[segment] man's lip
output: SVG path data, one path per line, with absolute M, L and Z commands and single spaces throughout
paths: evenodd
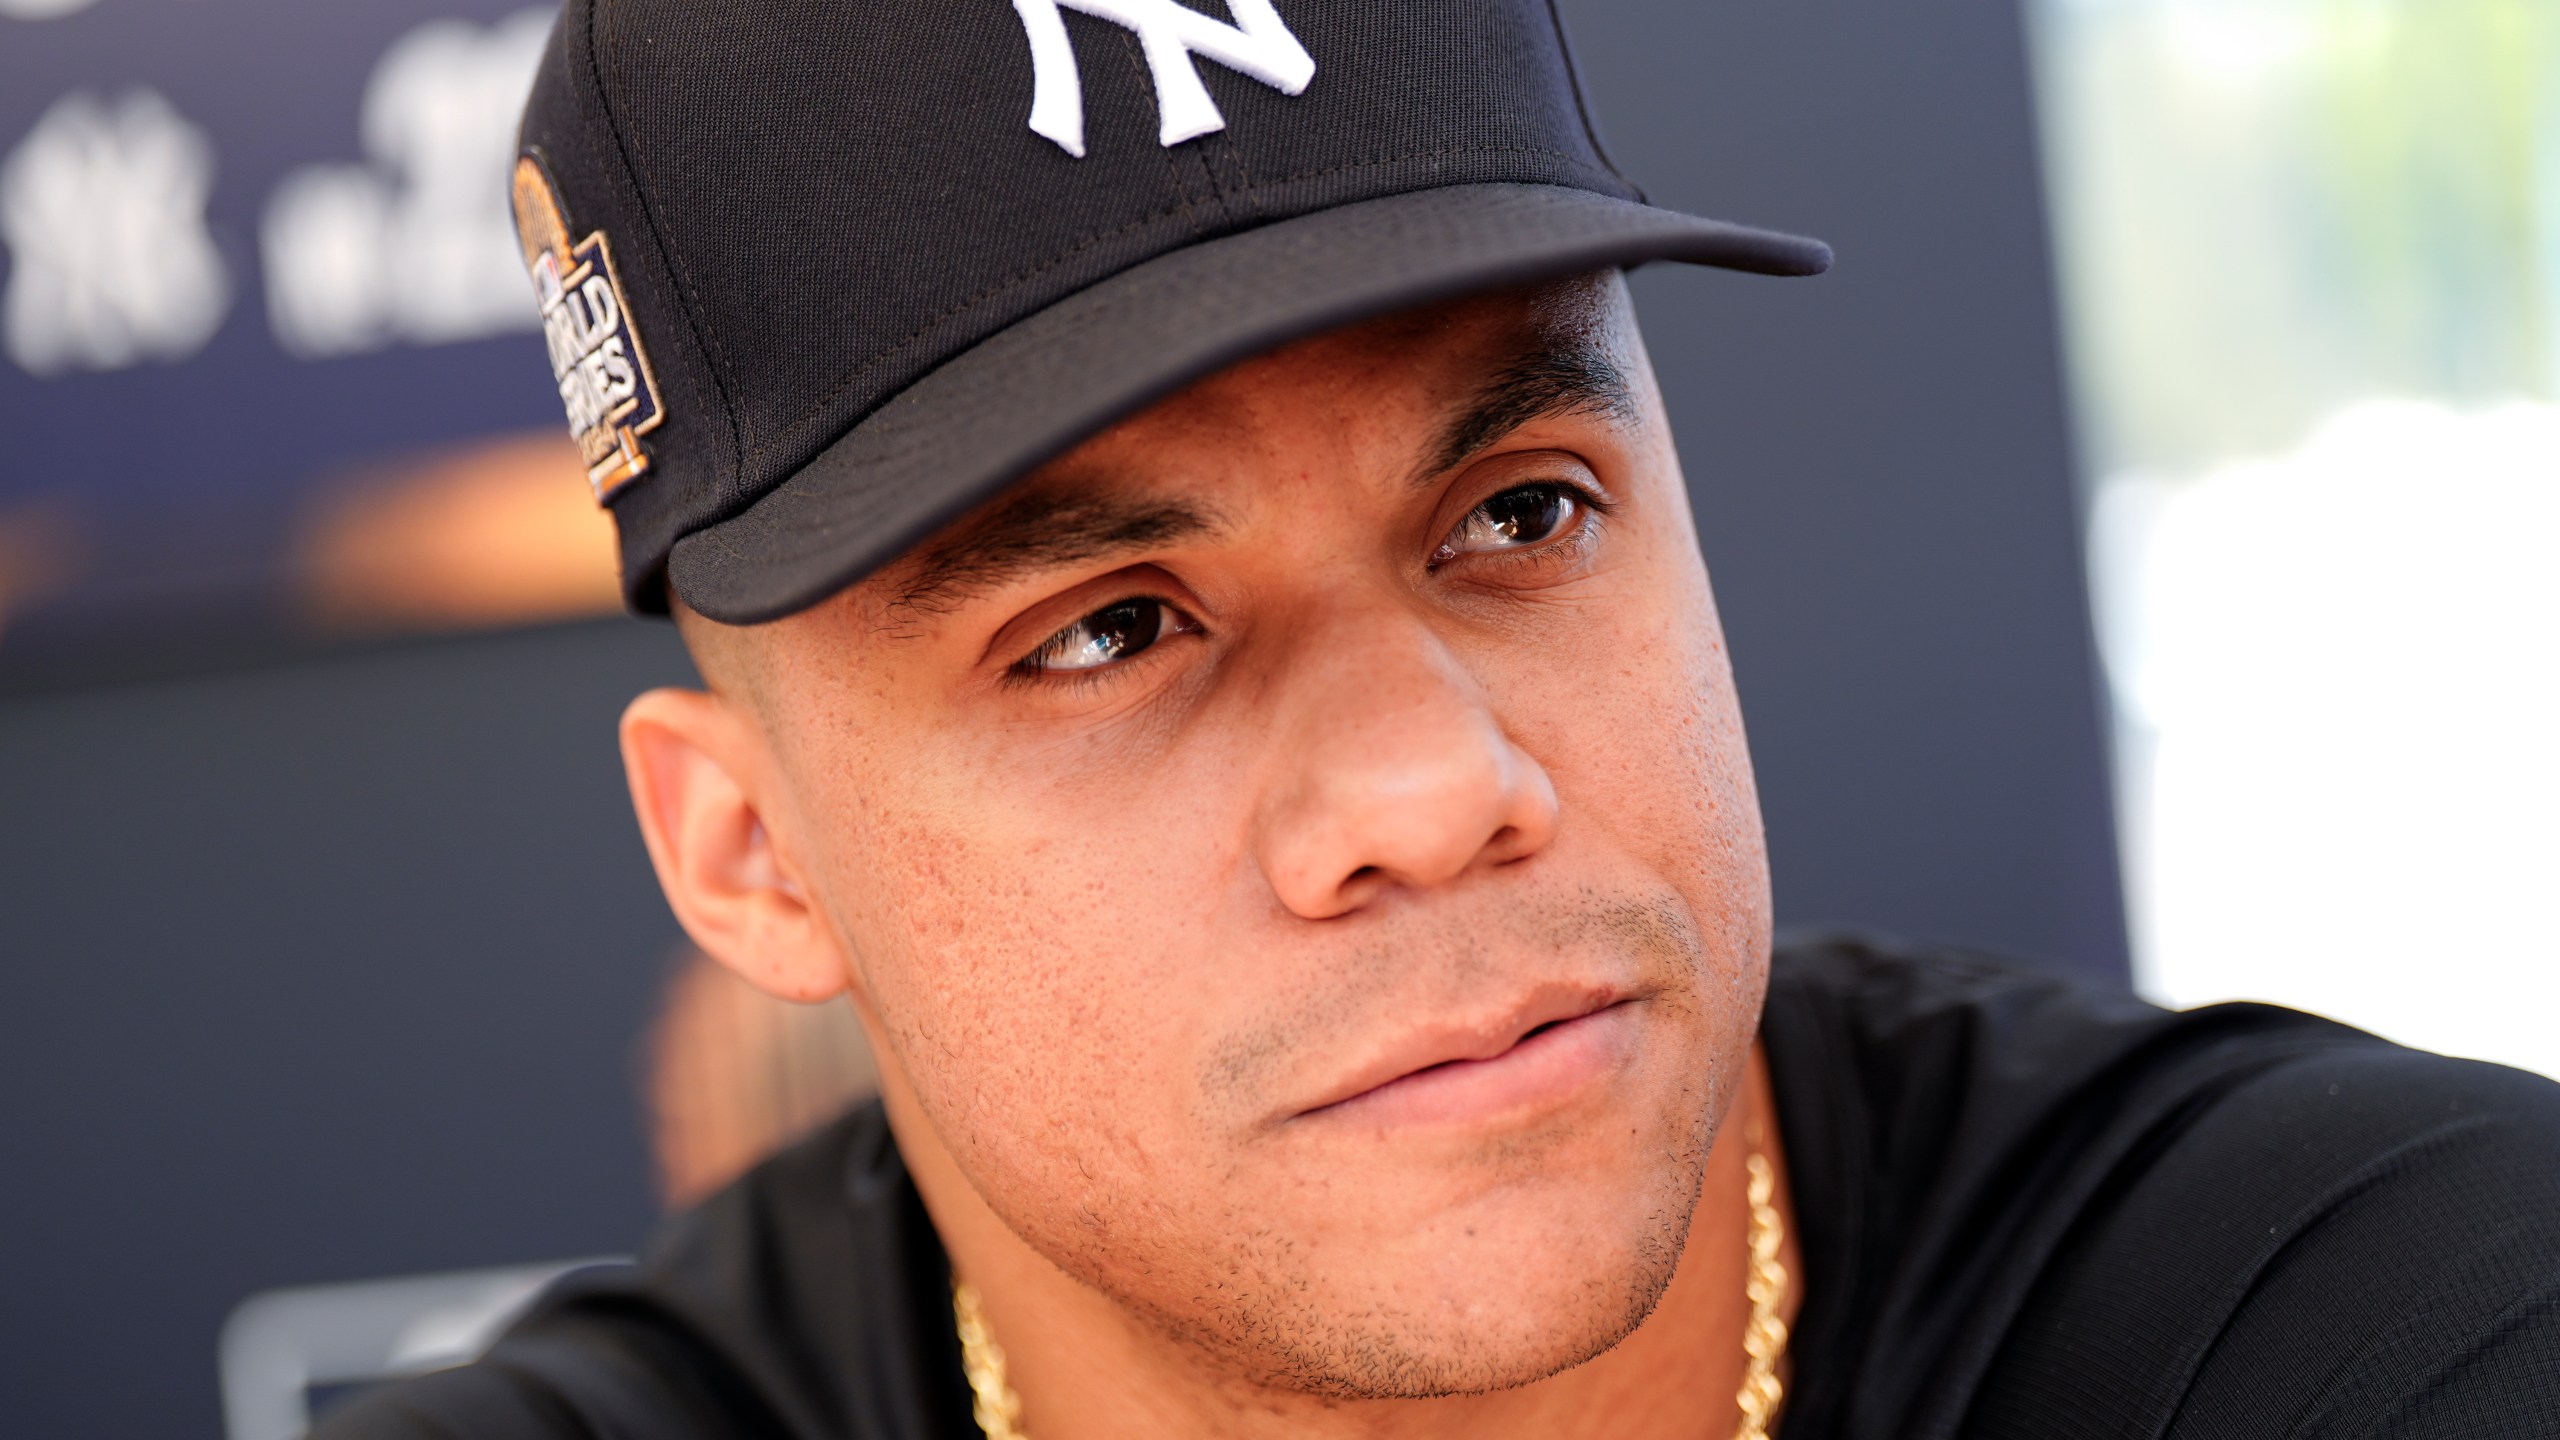
M 1455 1062 L 1494 1060 L 1518 1048 L 1525 1039 L 1551 1027 L 1595 1015 L 1632 998 L 1617 989 L 1585 986 L 1543 987 L 1522 1001 L 1483 1021 L 1446 1023 L 1413 1032 L 1386 1047 L 1315 1101 L 1297 1110 L 1293 1118 L 1314 1115 L 1379 1092 L 1396 1083 Z

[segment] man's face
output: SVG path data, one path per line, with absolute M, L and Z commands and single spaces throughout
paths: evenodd
M 844 950 L 885 1063 L 984 1202 L 1042 1256 L 1248 1380 L 1343 1396 L 1429 1395 L 1521 1384 L 1593 1357 L 1639 1324 L 1672 1276 L 1715 1128 L 1741 1079 L 1764 984 L 1769 909 L 1761 829 L 1729 669 L 1658 397 L 1615 276 L 1477 299 L 1310 340 L 1214 377 L 1095 438 L 876 578 L 800 617 L 718 638 L 745 648 L 779 791 L 765 818 Z

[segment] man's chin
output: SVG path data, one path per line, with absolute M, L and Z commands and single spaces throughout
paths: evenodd
M 1155 1316 L 1161 1330 L 1254 1388 L 1343 1400 L 1427 1399 L 1501 1391 L 1536 1383 L 1599 1357 L 1627 1338 L 1649 1317 L 1674 1278 L 1689 1220 L 1681 1207 L 1663 1207 L 1607 1241 L 1605 1225 L 1537 1224 L 1528 1237 L 1499 1222 L 1462 1231 L 1448 1247 L 1412 1245 L 1333 1275 L 1291 1273 L 1261 1255 L 1254 1282 L 1217 1287 L 1226 1300 L 1213 1312 Z M 1360 1247 L 1311 1246 L 1314 1254 L 1346 1254 Z
M 1449 1320 L 1427 1325 L 1410 1316 L 1301 1334 L 1301 1342 L 1264 1359 L 1262 1383 L 1271 1388 L 1326 1398 L 1353 1400 L 1428 1399 L 1503 1391 L 1533 1384 L 1593 1360 L 1618 1345 L 1641 1326 L 1668 1287 L 1672 1266 L 1664 1265 L 1660 1274 L 1628 1275 L 1622 1284 L 1594 1292 L 1585 1276 L 1544 1305 L 1510 1290 L 1452 1310 Z M 1454 1320 L 1459 1313 L 1501 1313 L 1498 1324 Z

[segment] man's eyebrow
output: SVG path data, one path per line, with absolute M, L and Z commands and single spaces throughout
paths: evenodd
M 973 592 L 1040 571 L 1082 564 L 1113 554 L 1142 550 L 1213 531 L 1218 523 L 1202 509 L 1176 500 L 1126 498 L 1107 495 L 1034 493 L 1012 501 L 958 535 L 919 554 L 893 582 L 898 588 L 889 603 L 890 611 L 942 613 Z
M 1414 479 L 1420 485 L 1450 470 L 1521 426 L 1535 420 L 1568 413 L 1598 414 L 1621 422 L 1634 420 L 1641 410 L 1624 370 L 1594 335 L 1586 333 L 1552 339 L 1516 359 L 1484 385 L 1445 424 Z

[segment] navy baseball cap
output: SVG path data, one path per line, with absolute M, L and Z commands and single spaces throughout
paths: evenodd
M 715 621 L 750 624 L 794 613 L 847 586 L 1084 437 L 1234 362 L 1339 325 L 1496 286 L 1666 259 L 1779 275 L 1819 274 L 1831 259 L 1821 242 L 1650 207 L 1601 150 L 1551 0 L 567 0 L 526 108 L 513 198 L 556 378 L 599 499 L 613 511 L 631 608 L 665 614 L 671 594 Z

